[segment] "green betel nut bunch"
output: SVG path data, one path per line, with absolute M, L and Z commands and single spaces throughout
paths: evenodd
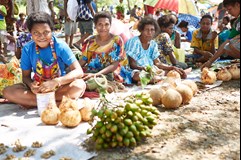
M 96 111 L 93 112 L 93 116 L 98 119 L 96 124 L 91 128 L 87 131 L 87 134 L 92 134 L 92 139 L 95 143 L 95 146 L 97 150 L 112 148 L 119 147 L 134 147 L 144 138 L 151 136 L 151 130 L 157 123 L 158 118 L 160 114 L 156 107 L 152 106 L 152 100 L 149 94 L 145 93 L 141 93 L 127 98 L 125 101 L 125 105 L 123 106 L 120 105 L 114 108 L 108 107 L 108 105 L 99 110 L 98 112 Z

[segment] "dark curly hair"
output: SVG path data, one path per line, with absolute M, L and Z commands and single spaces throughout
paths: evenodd
M 159 30 L 159 27 L 155 19 L 148 17 L 143 18 L 139 23 L 138 26 L 138 31 L 141 32 L 143 31 L 146 25 L 152 25 L 156 28 L 155 29 L 156 34 Z
M 237 2 L 238 3 L 240 4 L 240 0 L 224 0 L 223 2 L 223 6 L 226 7 L 230 5 L 234 6 Z
M 158 19 L 158 20 L 159 27 L 162 28 L 162 27 L 167 28 L 171 25 L 175 23 L 174 22 L 170 16 L 169 15 L 165 15 L 161 17 Z
M 171 14 L 168 15 L 173 23 L 175 24 L 173 25 L 177 25 L 178 23 L 178 18 L 176 14 L 171 13 Z
M 54 30 L 54 24 L 50 15 L 44 12 L 37 12 L 30 14 L 28 17 L 26 22 L 28 30 L 29 30 L 30 33 L 32 29 L 35 24 L 41 24 L 45 23 L 48 24 L 52 31 Z
M 201 21 L 206 18 L 210 19 L 211 20 L 211 24 L 213 24 L 213 19 L 211 15 L 206 14 L 206 15 L 203 16 L 200 21 Z
M 99 19 L 101 18 L 105 18 L 109 19 L 110 25 L 112 22 L 112 17 L 110 13 L 105 11 L 104 12 L 100 12 L 95 14 L 94 19 L 94 21 L 93 19 L 95 26 L 97 24 Z
M 189 23 L 183 20 L 183 21 L 180 22 L 178 26 L 180 28 L 188 28 Z

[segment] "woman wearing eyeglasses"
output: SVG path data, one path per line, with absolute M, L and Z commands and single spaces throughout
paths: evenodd
M 16 84 L 12 86 L 5 88 L 3 92 L 4 97 L 9 101 L 20 105 L 26 108 L 33 108 L 37 106 L 36 95 L 38 93 L 46 93 L 55 91 L 55 98 L 58 104 L 61 100 L 64 95 L 69 97 L 73 99 L 77 99 L 84 93 L 86 86 L 84 82 L 81 78 L 83 77 L 83 71 L 77 60 L 75 56 L 69 47 L 65 42 L 59 40 L 51 34 L 54 28 L 54 26 L 50 16 L 46 13 L 42 12 L 37 12 L 30 15 L 27 20 L 27 26 L 29 30 L 32 35 L 32 41 L 26 44 L 22 50 L 21 63 L 22 74 L 23 84 Z M 66 74 L 66 65 L 71 70 Z M 31 75 L 32 71 L 34 73 L 33 78 Z

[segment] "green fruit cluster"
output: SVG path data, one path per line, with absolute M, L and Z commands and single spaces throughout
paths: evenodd
M 157 120 L 160 114 L 156 107 L 152 106 L 153 99 L 151 99 L 149 94 L 145 93 L 134 95 L 125 99 L 125 106 L 118 106 L 113 108 L 106 106 L 97 112 L 93 112 L 93 116 L 98 117 L 98 120 L 94 127 L 89 129 L 86 134 L 92 134 L 92 138 L 96 145 L 96 149 L 98 150 L 119 147 L 135 147 L 139 141 L 146 137 L 151 137 L 151 129 L 157 124 Z

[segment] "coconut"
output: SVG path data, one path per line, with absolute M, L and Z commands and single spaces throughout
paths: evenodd
M 174 70 L 172 70 L 168 72 L 166 76 L 169 77 L 176 79 L 181 79 L 181 75 L 176 71 Z
M 232 74 L 226 69 L 228 68 L 222 68 L 222 69 L 218 71 L 217 75 L 217 79 L 223 81 L 230 81 L 232 78 Z
M 64 109 L 69 108 L 73 109 L 74 110 L 78 110 L 78 105 L 76 100 L 72 100 L 72 99 L 65 96 L 63 96 L 62 100 L 59 106 L 60 111 L 62 112 Z
M 80 109 L 80 113 L 81 113 L 82 120 L 86 122 L 91 120 L 92 109 L 94 108 L 94 104 L 92 102 L 89 98 L 84 98 L 82 105 L 83 105 L 83 108 Z
M 236 80 L 240 79 L 240 68 L 238 68 L 238 67 L 235 63 L 234 65 L 230 65 L 232 66 L 227 70 L 231 73 L 232 77 L 233 78 L 231 79 Z
M 165 90 L 161 88 L 154 88 L 149 91 L 150 97 L 151 97 L 153 101 L 152 105 L 155 106 L 161 105 L 162 103 L 162 99 L 165 93 Z
M 177 85 L 178 82 L 179 84 L 179 80 L 175 79 L 171 77 L 168 77 L 166 78 L 160 82 L 160 84 L 162 87 L 161 88 L 165 90 L 165 91 L 170 88 L 171 88 L 175 89 Z
M 184 84 L 190 87 L 191 88 L 193 92 L 193 96 L 197 94 L 198 90 L 198 86 L 197 85 L 194 81 L 190 80 L 184 80 L 183 79 L 182 84 Z
M 193 90 L 188 86 L 184 84 L 179 84 L 176 88 L 177 91 L 181 94 L 182 98 L 182 104 L 189 104 L 189 103 L 193 97 Z
M 180 107 L 180 106 L 182 103 L 182 97 L 180 93 L 174 89 L 168 89 L 164 95 L 162 99 L 162 102 L 165 107 L 166 108 L 171 109 L 175 109 L 179 107 Z
M 41 117 L 42 122 L 47 125 L 55 125 L 59 123 L 59 119 L 60 111 L 55 102 L 56 101 L 51 101 L 48 105 L 46 109 L 42 112 Z
M 201 77 L 202 82 L 205 84 L 206 84 L 210 85 L 215 83 L 217 79 L 216 74 L 215 72 L 211 71 L 207 68 L 205 67 L 202 72 Z
M 80 110 L 74 110 L 70 108 L 65 108 L 61 113 L 59 117 L 59 119 L 64 126 L 72 128 L 78 126 L 81 121 L 81 115 L 79 111 Z

